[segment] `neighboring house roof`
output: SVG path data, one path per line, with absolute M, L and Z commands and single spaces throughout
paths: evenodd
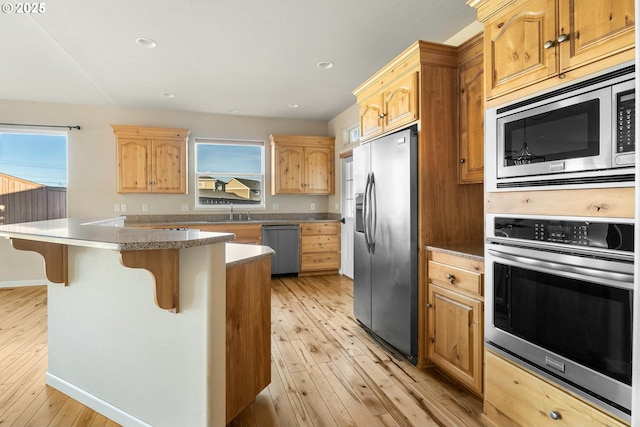
M 232 182 L 236 181 L 249 189 L 258 191 L 261 189 L 261 185 L 260 181 L 242 178 L 234 178 L 228 182 L 228 186 L 233 183 Z
M 0 195 L 7 194 L 39 188 L 44 187 L 42 184 L 27 180 L 8 174 L 0 173 Z

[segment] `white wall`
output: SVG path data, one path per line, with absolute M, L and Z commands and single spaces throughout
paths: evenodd
M 259 140 L 265 141 L 268 155 L 268 136 L 272 133 L 283 133 L 327 135 L 327 122 L 244 117 L 183 112 L 128 109 L 37 103 L 0 101 L 0 113 L 4 122 L 44 124 L 81 125 L 81 131 L 73 130 L 68 133 L 68 199 L 69 216 L 97 216 L 112 215 L 114 203 L 127 204 L 127 214 L 142 214 L 141 207 L 143 203 L 149 204 L 149 214 L 181 213 L 181 204 L 189 204 L 193 210 L 194 202 L 194 179 L 192 173 L 189 180 L 190 195 L 116 194 L 116 143 L 110 124 L 127 124 L 147 126 L 187 128 L 191 130 L 189 145 L 189 170 L 194 171 L 193 137 L 212 137 Z M 326 196 L 271 196 L 267 195 L 267 207 L 279 202 L 281 212 L 310 212 L 310 203 L 315 202 L 319 212 L 326 211 L 327 200 Z M 267 160 L 266 173 L 266 189 L 270 188 L 270 164 Z
M 342 213 L 341 203 L 342 199 L 341 187 L 342 179 L 342 165 L 340 155 L 341 153 L 352 150 L 354 146 L 359 143 L 349 144 L 349 137 L 348 130 L 357 125 L 359 120 L 358 105 L 355 103 L 328 122 L 328 134 L 336 137 L 335 154 L 335 165 L 336 189 L 335 194 L 329 197 L 328 204 L 328 211 L 334 213 Z
M 272 133 L 328 135 L 327 122 L 247 117 L 171 111 L 147 110 L 26 102 L 0 101 L 0 116 L 5 123 L 80 125 L 82 130 L 68 131 L 68 216 L 109 216 L 114 215 L 114 204 L 127 204 L 127 214 L 142 214 L 142 204 L 149 204 L 149 214 L 181 214 L 181 204 L 188 204 L 191 210 L 185 213 L 207 213 L 203 210 L 193 211 L 195 201 L 193 172 L 194 168 L 193 137 L 215 137 L 237 139 L 263 140 L 266 144 L 266 200 L 268 213 L 273 203 L 279 203 L 280 212 L 302 213 L 311 211 L 311 203 L 315 203 L 317 212 L 328 212 L 328 196 L 269 195 L 270 169 L 268 137 Z M 116 145 L 111 124 L 126 124 L 146 126 L 187 128 L 191 130 L 189 145 L 189 195 L 126 194 L 122 195 L 116 194 Z M 36 254 L 28 254 L 11 248 L 8 241 L 0 243 L 0 283 L 15 285 L 44 279 L 43 260 Z

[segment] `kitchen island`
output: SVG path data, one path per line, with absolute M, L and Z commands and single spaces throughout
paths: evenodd
M 225 406 L 226 396 L 226 242 L 233 240 L 233 234 L 206 232 L 195 230 L 155 230 L 124 227 L 123 219 L 105 220 L 86 220 L 74 218 L 0 226 L 0 235 L 11 239 L 15 248 L 40 252 L 45 258 L 45 267 L 50 283 L 48 287 L 48 357 L 47 384 L 63 392 L 114 421 L 127 426 L 224 426 L 226 422 Z M 230 251 L 232 265 L 242 265 L 270 257 L 273 252 L 269 248 L 253 247 L 250 253 L 243 253 L 241 244 Z

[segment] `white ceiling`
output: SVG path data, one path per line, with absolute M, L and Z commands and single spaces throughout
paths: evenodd
M 45 12 L 37 14 L 1 13 L 0 18 L 0 99 L 111 106 L 129 108 L 163 109 L 249 116 L 330 120 L 356 101 L 351 91 L 418 39 L 439 42 L 445 41 L 475 20 L 475 10 L 466 5 L 466 0 L 52 0 L 44 0 Z M 158 46 L 153 49 L 140 48 L 134 41 L 140 37 L 154 38 Z M 336 66 L 323 71 L 315 66 L 319 61 L 332 61 Z M 161 93 L 172 93 L 174 98 L 162 97 Z M 299 109 L 287 107 L 291 103 L 299 104 Z

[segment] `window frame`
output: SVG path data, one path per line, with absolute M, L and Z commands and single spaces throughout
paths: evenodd
M 194 137 L 194 196 L 195 200 L 194 204 L 194 208 L 198 210 L 216 210 L 227 211 L 231 204 L 243 210 L 266 210 L 266 184 L 265 180 L 266 160 L 266 144 L 264 140 L 235 139 L 206 137 Z M 260 173 L 222 173 L 214 171 L 199 171 L 198 158 L 198 147 L 202 145 L 249 146 L 260 147 L 261 160 L 260 165 Z M 212 176 L 214 175 L 224 177 L 242 176 L 243 177 L 256 177 L 260 182 L 260 203 L 256 204 L 241 204 L 227 203 L 205 204 L 200 203 L 199 189 L 199 181 L 201 176 Z

